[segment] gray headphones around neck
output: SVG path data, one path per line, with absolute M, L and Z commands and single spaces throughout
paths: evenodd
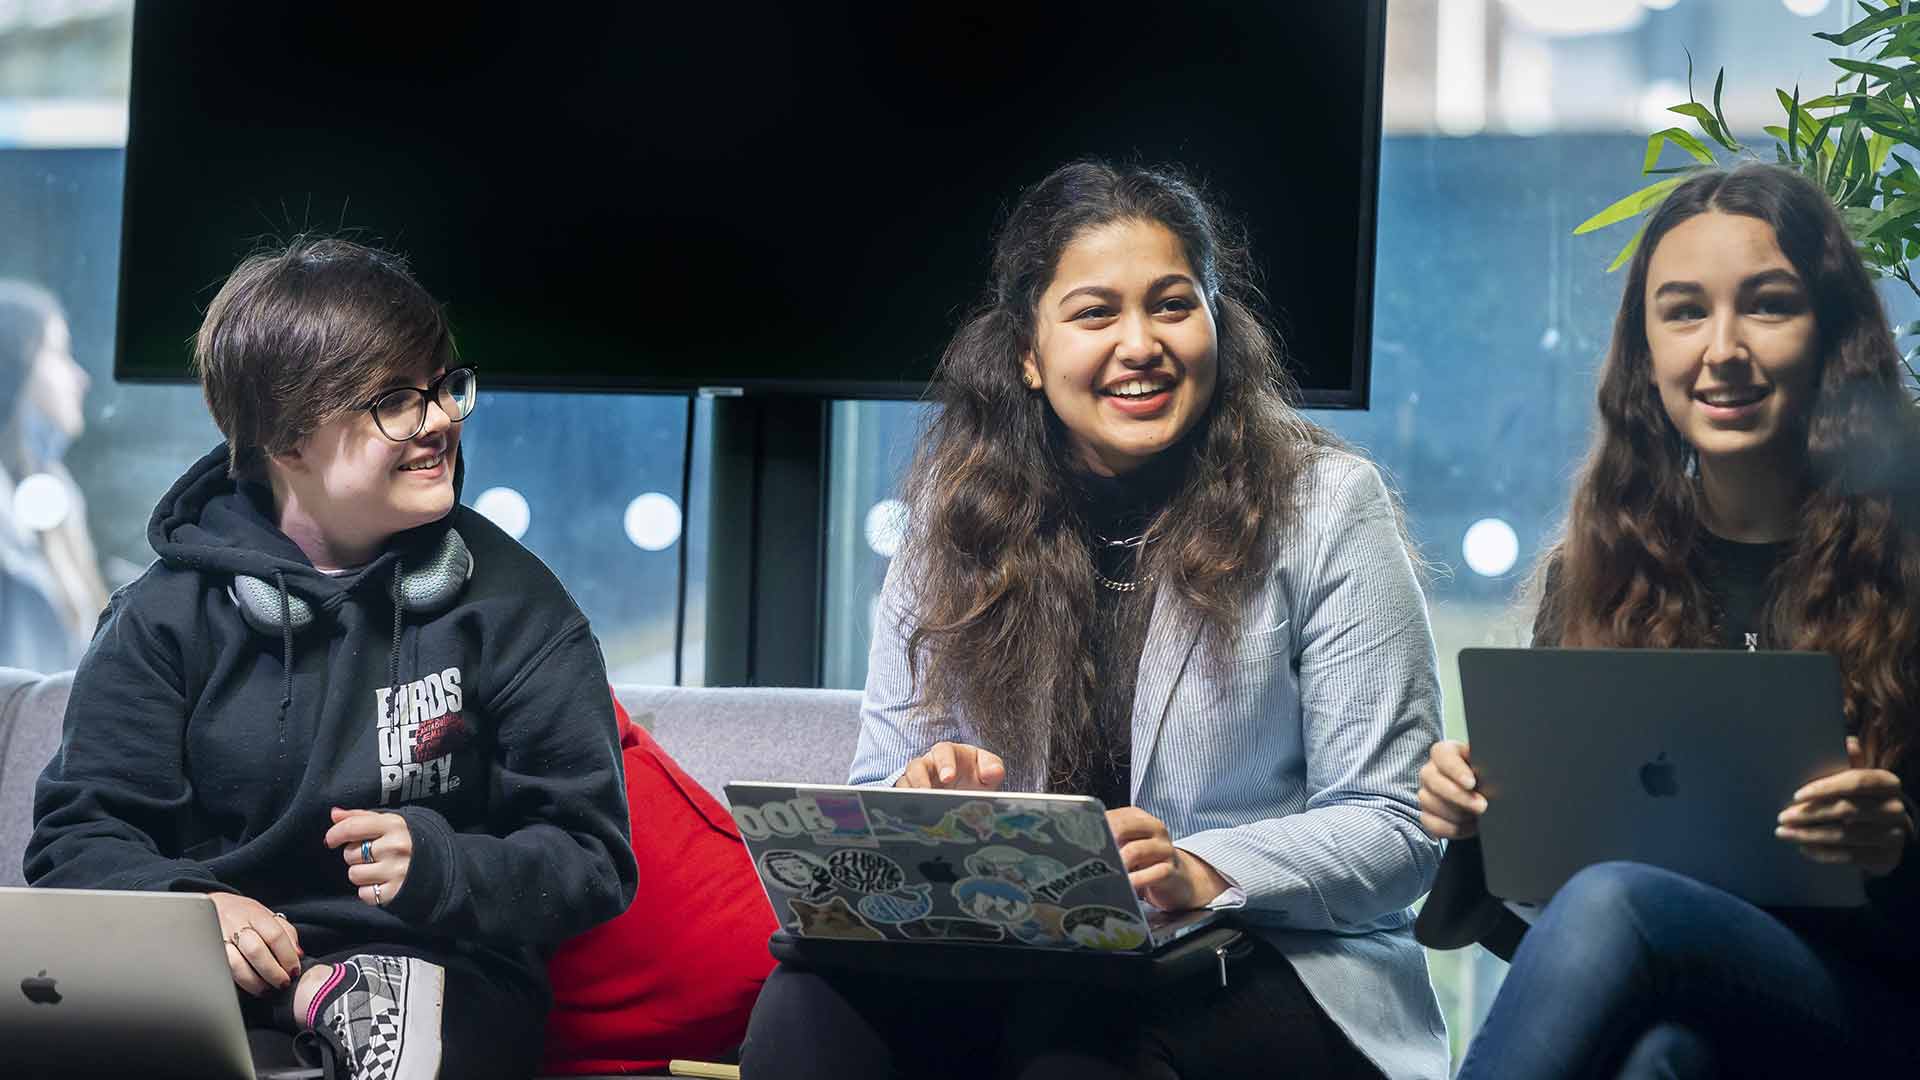
M 402 613 L 415 617 L 430 617 L 448 610 L 473 574 L 474 558 L 456 530 L 448 528 L 431 556 L 420 567 L 404 566 L 399 579 L 398 591 Z M 311 626 L 317 617 L 314 607 L 308 600 L 291 592 L 287 593 L 284 617 L 282 593 L 273 581 L 247 575 L 235 575 L 229 591 L 246 624 L 256 632 L 279 639 L 288 626 L 296 635 Z

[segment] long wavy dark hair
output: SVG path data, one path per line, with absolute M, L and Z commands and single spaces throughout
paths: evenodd
M 1040 746 L 1083 741 L 1099 702 L 1092 637 L 1096 615 L 1094 565 L 1074 492 L 1079 463 L 1063 426 L 1042 395 L 1023 385 L 1022 359 L 1034 345 L 1037 308 L 1066 247 L 1090 230 L 1125 220 L 1158 223 L 1178 238 L 1216 322 L 1218 379 L 1211 404 L 1173 452 L 1191 455 L 1182 482 L 1151 524 L 1138 572 L 1189 605 L 1216 643 L 1232 639 L 1245 602 L 1270 564 L 1264 549 L 1292 511 L 1289 495 L 1310 451 L 1337 441 L 1294 410 L 1277 337 L 1258 313 L 1260 301 L 1242 234 L 1191 183 L 1172 170 L 1082 161 L 1061 167 L 1022 194 L 994 243 L 990 289 L 944 350 L 933 392 L 937 408 L 921 437 L 905 488 L 912 521 L 902 554 L 911 569 L 909 661 L 915 675 L 917 706 L 938 715 L 965 714 L 983 743 L 1012 759 L 1035 760 Z
M 1630 267 L 1597 395 L 1601 426 L 1578 479 L 1562 539 L 1541 563 L 1555 587 L 1544 591 L 1535 633 L 1568 646 L 1709 647 L 1717 641 L 1699 541 L 1702 533 L 1695 453 L 1673 425 L 1654 386 L 1645 318 L 1649 262 L 1664 236 L 1678 224 L 1711 210 L 1765 221 L 1810 294 L 1819 350 L 1815 399 L 1791 437 L 1805 444 L 1806 490 L 1795 537 L 1771 582 L 1762 628 L 1769 647 L 1830 652 L 1840 661 L 1849 728 L 1860 735 L 1870 760 L 1888 767 L 1904 759 L 1913 736 L 1920 658 L 1920 552 L 1915 543 L 1911 486 L 1900 478 L 1916 446 L 1915 410 L 1901 387 L 1899 359 L 1881 302 L 1832 201 L 1808 180 L 1777 165 L 1749 164 L 1732 171 L 1708 170 L 1680 184 L 1651 216 Z

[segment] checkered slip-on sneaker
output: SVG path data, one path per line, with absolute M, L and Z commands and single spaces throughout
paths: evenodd
M 441 1018 L 444 990 L 444 968 L 419 958 L 359 954 L 338 963 L 327 984 L 316 994 L 302 1048 L 318 1057 L 329 1078 L 343 1077 L 349 1080 L 436 1080 L 441 1060 Z

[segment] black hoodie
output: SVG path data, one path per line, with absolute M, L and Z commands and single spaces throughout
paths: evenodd
M 74 678 L 61 748 L 39 780 L 24 876 L 48 887 L 237 892 L 289 917 L 311 956 L 378 943 L 466 955 L 491 971 L 545 990 L 539 947 L 556 944 L 624 911 L 637 885 L 616 732 L 603 661 L 586 619 L 551 572 L 530 552 L 464 505 L 434 524 L 399 534 L 371 564 L 339 577 L 320 573 L 275 523 L 267 490 L 228 478 L 224 446 L 195 464 L 158 504 L 148 529 L 158 562 L 113 597 Z M 407 821 L 415 849 L 404 885 L 383 908 L 359 901 L 340 854 L 322 844 L 333 806 L 399 813 Z M 422 562 L 455 527 L 474 558 L 472 576 L 445 613 L 394 627 L 395 575 Z M 318 617 L 288 643 L 248 627 L 229 589 L 236 573 L 275 582 L 312 605 Z

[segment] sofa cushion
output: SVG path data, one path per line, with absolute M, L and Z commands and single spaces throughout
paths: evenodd
M 765 944 L 776 924 L 730 813 L 671 759 L 648 733 L 630 722 L 617 701 L 634 849 L 642 873 L 636 899 L 623 915 L 561 946 L 548 963 L 555 1003 L 548 1022 L 545 1073 L 568 1074 L 663 1069 L 672 1058 L 714 1059 L 731 1051 L 743 1038 L 749 1012 L 772 963 Z
M 622 685 L 617 696 L 636 723 L 647 728 L 684 771 L 716 797 L 722 797 L 725 783 L 734 780 L 759 780 L 846 783 L 859 732 L 859 691 L 785 688 L 685 688 Z
M 71 672 L 48 676 L 17 669 L 0 668 L 0 886 L 24 886 L 22 861 L 33 823 L 33 793 L 39 776 L 59 746 L 66 702 L 71 682 Z

